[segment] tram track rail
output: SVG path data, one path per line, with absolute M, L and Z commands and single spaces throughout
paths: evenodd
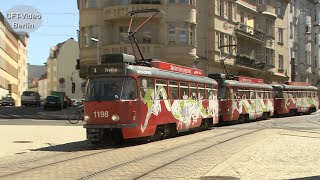
M 168 152 L 173 151 L 179 148 L 182 148 L 188 145 L 195 144 L 201 142 L 201 140 L 197 140 L 196 142 L 189 143 L 172 148 L 161 151 L 144 156 L 133 160 L 129 161 L 110 167 L 104 169 L 90 174 L 80 178 L 77 179 L 79 180 L 83 180 L 92 178 L 111 171 L 137 162 L 158 156 Z M 258 132 L 263 130 L 265 129 L 259 129 L 257 130 L 252 131 L 230 138 L 229 138 L 223 141 L 219 141 L 209 145 L 205 147 L 190 153 L 181 157 L 177 158 L 174 160 L 164 164 L 159 167 L 153 169 L 133 179 L 138 179 L 147 175 L 152 172 L 169 165 L 180 160 L 200 152 L 211 148 L 228 142 L 244 136 Z M 243 129 L 238 129 L 240 130 L 236 130 L 221 134 L 219 134 L 219 136 L 228 134 L 236 132 L 243 131 Z M 208 138 L 206 138 L 202 140 L 208 140 Z
M 56 161 L 49 163 L 43 164 L 29 168 L 28 168 L 14 172 L 8 173 L 9 174 L 0 175 L 0 178 L 4 178 L 30 172 L 34 170 L 43 169 L 52 166 L 74 161 L 84 158 L 92 157 L 98 155 L 100 155 L 104 153 L 107 153 L 113 150 L 118 150 L 116 149 L 109 149 L 107 150 L 78 156 L 62 160 Z M 161 151 L 145 156 L 136 159 L 131 162 L 136 161 L 140 159 L 145 159 L 145 157 L 153 156 L 157 154 L 160 154 L 166 152 L 171 151 L 175 149 L 182 148 L 186 146 L 192 145 L 202 141 L 207 140 L 211 138 L 217 137 L 237 132 L 244 130 L 242 129 L 236 129 L 238 130 L 234 130 L 218 134 L 216 134 L 203 138 L 197 139 L 193 141 L 181 144 L 172 148 Z M 25 164 L 41 161 L 41 159 L 35 158 L 37 159 L 23 161 L 23 162 L 12 163 L 6 167 L 2 167 L 5 168 L 14 167 Z M 123 162 L 121 166 L 118 167 L 124 166 L 122 165 L 127 163 L 124 163 Z M 47 159 L 42 159 L 44 162 Z M 117 166 L 112 167 L 116 169 Z M 89 178 L 86 176 L 84 176 L 88 178 L 83 178 L 85 179 Z M 51 157 L 49 158 L 53 158 L 53 156 Z

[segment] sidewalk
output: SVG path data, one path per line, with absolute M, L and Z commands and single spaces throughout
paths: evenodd
M 86 133 L 85 129 L 81 126 L 30 126 L 8 125 L 0 125 L 0 140 L 1 144 L 0 153 L 0 158 L 5 156 L 23 153 L 32 150 L 45 147 L 69 143 L 82 141 L 86 140 Z

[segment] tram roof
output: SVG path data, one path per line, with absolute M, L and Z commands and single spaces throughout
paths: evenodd
M 272 85 L 274 89 L 290 90 L 318 90 L 318 88 L 314 86 L 300 86 L 294 85 L 278 84 L 274 84 L 276 85 Z
M 249 83 L 241 82 L 234 80 L 224 80 L 223 83 L 224 86 L 228 86 L 243 87 L 252 88 L 267 89 L 272 89 L 272 86 L 271 85 L 259 83 L 260 84 L 253 83 Z
M 127 73 L 130 74 L 138 74 L 139 76 L 150 77 L 156 77 L 170 79 L 175 79 L 190 82 L 190 81 L 193 82 L 211 84 L 218 85 L 217 81 L 213 79 L 204 76 L 188 75 L 190 74 L 179 73 L 171 71 L 164 70 L 152 67 L 139 66 L 129 65 L 127 69 Z

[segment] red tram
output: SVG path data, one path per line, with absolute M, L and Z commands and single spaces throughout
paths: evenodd
M 315 86 L 311 86 L 307 83 L 303 82 L 287 82 L 286 84 L 276 85 L 272 85 L 274 89 L 275 97 L 275 111 L 276 115 L 282 116 L 285 115 L 294 115 L 302 113 L 307 114 L 318 111 L 319 105 L 318 90 Z
M 218 85 L 216 81 L 210 78 L 204 76 L 201 70 L 158 61 L 152 61 L 150 67 L 135 65 L 135 57 L 128 55 L 107 55 L 102 64 L 89 67 L 89 74 L 87 85 L 86 99 L 84 103 L 84 117 L 85 121 L 84 128 L 86 128 L 88 140 L 93 143 L 97 143 L 109 140 L 118 141 L 124 139 L 146 137 L 166 138 L 175 136 L 177 132 L 186 131 L 193 128 L 207 128 L 218 123 L 218 108 L 217 89 Z
M 240 76 L 227 76 L 223 74 L 211 74 L 208 76 L 214 79 L 219 83 L 219 119 L 221 123 L 226 122 L 234 121 L 245 122 L 256 119 L 266 119 L 274 115 L 274 103 L 272 94 L 272 86 L 264 83 L 263 79 L 252 78 Z

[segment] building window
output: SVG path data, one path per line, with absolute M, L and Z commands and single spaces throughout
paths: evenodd
M 82 47 L 95 47 L 97 46 L 97 42 L 96 41 L 92 41 L 91 38 L 95 38 L 98 39 L 98 27 L 96 26 L 91 26 L 87 27 L 83 27 L 82 30 L 82 36 L 81 41 Z
M 276 8 L 277 12 L 276 12 L 278 16 L 282 16 L 282 3 L 280 2 L 278 2 L 277 9 Z
M 221 33 L 219 35 L 219 46 L 218 48 L 221 50 L 219 51 L 224 52 L 224 48 L 219 48 L 219 47 L 220 47 L 224 45 L 224 35 L 225 34 Z
M 179 44 L 187 44 L 187 25 L 185 24 L 179 31 Z
M 311 32 L 310 31 L 310 28 L 307 24 L 305 27 L 306 34 L 307 33 Z
M 224 16 L 224 0 L 220 0 L 219 7 L 219 14 L 220 16 Z
M 128 5 L 129 4 L 129 0 L 120 0 L 120 5 Z
M 171 4 L 192 4 L 193 3 L 192 0 L 169 0 L 168 3 Z
M 315 56 L 314 61 L 314 67 L 317 67 L 317 56 Z
M 194 44 L 193 39 L 195 28 L 196 27 L 187 23 L 179 24 L 169 23 L 168 28 L 168 43 L 171 44 L 177 44 L 175 43 L 184 44 Z
M 305 58 L 307 62 L 308 65 L 311 65 L 311 52 L 309 51 L 305 51 Z
M 293 23 L 291 22 L 290 22 L 290 37 L 293 37 L 293 29 L 294 31 L 293 27 Z
M 284 67 L 283 62 L 283 55 L 280 55 L 278 56 L 279 60 L 279 69 L 283 70 L 284 69 L 283 65 Z
M 244 12 L 240 12 L 240 22 L 244 24 L 245 23 L 244 20 Z
M 278 33 L 279 37 L 279 43 L 283 43 L 283 29 L 282 28 L 278 28 L 278 31 L 279 35 Z
M 314 44 L 317 44 L 317 34 L 315 32 L 314 37 Z
M 173 24 L 169 24 L 168 31 L 168 36 L 169 44 L 176 44 L 176 26 Z
M 119 29 L 119 40 L 120 44 L 127 44 L 129 43 L 128 34 L 128 26 L 120 26 Z
M 87 0 L 85 6 L 85 8 L 96 8 L 97 6 L 97 0 Z
M 131 0 L 130 4 L 160 4 L 160 0 Z
M 147 44 L 151 44 L 151 36 L 152 38 L 151 32 L 151 28 L 150 27 L 146 27 L 143 32 L 143 43 Z
M 228 14 L 228 19 L 231 20 L 232 20 L 233 14 L 233 3 L 229 1 L 228 4 L 228 12 L 227 10 Z

